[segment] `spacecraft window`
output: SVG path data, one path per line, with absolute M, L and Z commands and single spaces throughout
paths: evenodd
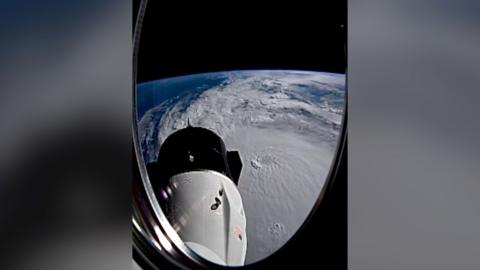
M 324 197 L 330 190 L 346 141 L 347 86 L 345 70 L 315 68 L 298 68 L 290 63 L 278 68 L 283 59 L 275 54 L 275 65 L 231 66 L 223 59 L 226 64 L 203 69 L 209 62 L 196 60 L 213 53 L 208 44 L 221 51 L 221 46 L 203 37 L 198 51 L 193 44 L 198 44 L 198 34 L 211 35 L 213 31 L 203 31 L 202 20 L 179 33 L 169 30 L 171 22 L 164 19 L 169 14 L 176 14 L 175 21 L 185 15 L 184 9 L 174 10 L 166 9 L 164 1 L 141 0 L 134 36 L 133 132 L 134 136 L 134 147 L 139 173 L 134 180 L 133 206 L 134 210 L 134 248 L 138 260 L 145 261 L 153 268 L 173 264 L 182 267 L 195 267 L 201 269 L 222 268 L 219 266 L 249 266 L 266 261 L 285 246 L 295 241 L 297 235 L 324 201 Z M 263 56 L 253 60 L 265 60 L 272 48 L 259 48 Z M 241 42 L 227 37 L 221 44 Z M 202 56 L 197 58 L 189 52 L 190 46 Z M 288 43 L 288 38 L 282 37 L 278 41 Z M 169 58 L 183 61 L 162 62 Z M 309 55 L 305 61 L 318 58 Z M 246 56 L 243 64 L 252 59 Z M 225 54 L 225 59 L 234 56 Z

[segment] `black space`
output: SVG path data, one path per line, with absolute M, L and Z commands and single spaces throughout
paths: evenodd
M 346 0 L 303 3 L 290 1 L 283 3 L 279 1 L 269 6 L 244 2 L 215 3 L 210 1 L 192 2 L 152 1 L 148 2 L 142 28 L 139 51 L 137 83 L 166 77 L 205 72 L 244 69 L 281 69 L 312 70 L 345 73 L 346 67 Z M 138 0 L 134 0 L 134 19 L 138 8 Z
M 205 72 L 245 69 L 278 69 L 311 70 L 346 73 L 347 0 L 304 3 L 298 1 L 276 2 L 270 5 L 242 1 L 215 3 L 210 1 L 193 3 L 178 1 L 174 4 L 163 1 L 150 0 L 147 7 L 142 30 L 138 55 L 137 82 L 141 82 L 168 77 Z M 304 227 L 282 248 L 267 259 L 249 266 L 245 269 L 287 269 L 291 268 L 306 269 L 347 269 L 347 152 L 346 145 L 338 163 L 339 168 L 337 177 L 319 208 Z M 135 20 L 140 0 L 133 0 L 133 11 Z M 166 270 L 171 268 L 163 264 Z

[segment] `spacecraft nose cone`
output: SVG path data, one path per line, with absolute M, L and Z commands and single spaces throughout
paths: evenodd
M 199 127 L 192 127 L 190 125 L 171 134 L 163 143 L 159 151 L 158 160 L 147 165 L 152 181 L 163 183 L 172 176 L 189 171 L 202 170 L 209 170 L 218 172 L 226 176 L 237 185 L 242 166 L 241 158 L 239 153 L 235 151 L 227 151 L 224 143 L 221 137 L 214 132 L 208 129 Z

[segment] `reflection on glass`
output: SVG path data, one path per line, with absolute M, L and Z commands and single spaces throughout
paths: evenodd
M 278 71 L 238 71 L 201 74 L 171 78 L 137 84 L 138 132 L 143 156 L 158 199 L 171 224 L 189 247 L 200 255 L 218 264 L 237 265 L 253 263 L 270 255 L 287 242 L 303 223 L 317 200 L 324 185 L 334 157 L 342 122 L 345 99 L 345 75 L 330 72 Z

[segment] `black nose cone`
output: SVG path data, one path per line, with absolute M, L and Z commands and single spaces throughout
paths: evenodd
M 157 162 L 147 164 L 147 168 L 152 183 L 159 182 L 164 182 L 172 176 L 181 173 L 196 170 L 212 170 L 221 173 L 228 177 L 237 184 L 239 179 L 242 166 L 241 159 L 239 153 L 235 151 L 227 152 L 222 138 L 212 131 L 205 128 L 188 126 L 188 127 L 177 131 L 173 133 L 165 140 L 160 149 Z

